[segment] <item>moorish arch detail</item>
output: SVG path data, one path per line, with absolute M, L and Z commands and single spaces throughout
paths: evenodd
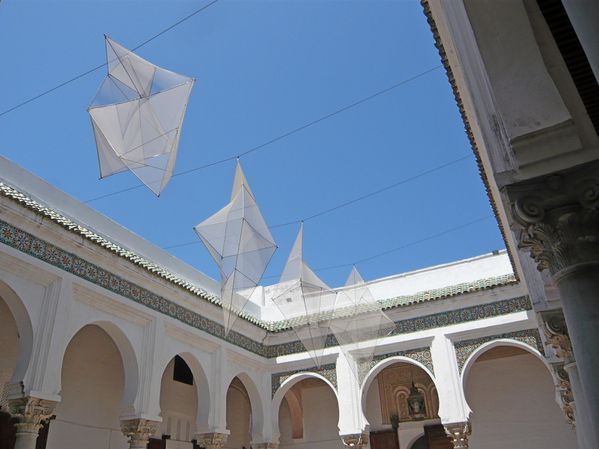
M 374 367 L 382 361 L 395 357 L 404 357 L 415 361 L 425 366 L 430 372 L 434 374 L 434 370 L 432 361 L 432 357 L 430 347 L 423 347 L 407 350 L 397 351 L 385 354 L 375 355 L 371 361 L 363 362 L 358 364 L 358 378 L 361 385 L 364 381 L 364 380 Z
M 464 369 L 472 354 L 484 344 L 497 340 L 512 340 L 525 345 L 531 350 L 530 352 L 535 353 L 537 352 L 544 356 L 545 354 L 543 343 L 538 329 L 531 329 L 478 338 L 459 341 L 454 344 L 459 371 L 463 376 Z
M 319 367 L 314 367 L 307 369 L 301 369 L 271 374 L 271 397 L 274 397 L 277 392 L 284 383 L 293 376 L 299 374 L 316 374 L 326 379 L 336 390 L 337 386 L 336 364 L 332 363 L 322 365 Z

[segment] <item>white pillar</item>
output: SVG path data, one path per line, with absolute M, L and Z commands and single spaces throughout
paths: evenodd
M 344 353 L 340 351 L 336 363 L 337 387 L 339 411 L 339 419 L 338 428 L 341 436 L 352 436 L 347 438 L 348 441 L 354 441 L 356 435 L 361 435 L 366 429 L 366 420 L 363 413 L 361 399 L 361 394 L 357 371 L 356 361 L 350 357 L 346 357 Z

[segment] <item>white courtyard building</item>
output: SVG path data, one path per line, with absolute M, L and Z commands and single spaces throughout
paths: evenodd
M 436 448 L 467 447 L 480 448 L 508 447 L 569 449 L 577 446 L 570 395 L 561 362 L 541 331 L 527 290 L 514 273 L 508 252 L 503 251 L 372 281 L 367 286 L 396 325 L 392 333 L 377 341 L 373 361 L 361 362 L 345 356 L 332 338 L 328 341 L 320 367 L 316 366 L 270 297 L 277 286 L 256 289 L 247 312 L 225 339 L 216 282 L 5 159 L 0 161 L 0 383 L 4 385 L 0 448 L 34 449 L 173 448 L 328 448 L 363 447 L 370 441 L 373 448 Z M 417 393 L 417 411 L 412 405 Z
M 597 449 L 599 445 L 599 298 L 599 3 L 592 0 L 421 0 L 452 87 L 507 250 L 368 282 L 369 289 L 396 325 L 389 336 L 363 344 L 376 345 L 372 362 L 345 355 L 331 334 L 318 367 L 271 299 L 278 286 L 259 287 L 226 338 L 217 282 L 5 159 L 0 159 L 0 386 L 0 449 L 117 449 L 132 448 L 331 449 L 335 448 L 412 449 L 472 448 L 477 449 Z

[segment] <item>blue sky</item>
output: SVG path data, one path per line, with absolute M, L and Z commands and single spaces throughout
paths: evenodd
M 237 154 L 441 63 L 419 1 L 354 0 L 248 1 L 222 0 L 139 50 L 141 56 L 165 68 L 196 78 L 181 138 L 176 172 Z M 242 166 L 269 225 L 296 220 L 468 154 L 468 159 L 368 199 L 304 223 L 304 254 L 307 262 L 330 286 L 342 285 L 351 267 L 319 270 L 324 267 L 346 264 L 428 237 L 492 213 L 446 76 L 442 68 L 242 158 Z M 105 61 L 103 33 L 131 48 L 198 8 L 206 1 L 4 1 L 0 3 L 1 111 Z M 0 118 L 2 154 L 82 201 L 138 184 L 130 172 L 99 180 L 94 140 L 86 110 L 106 72 L 103 68 Z M 164 247 L 197 240 L 192 227 L 228 202 L 235 165 L 233 161 L 173 179 L 159 199 L 146 189 L 139 189 L 91 202 L 91 206 L 149 240 Z M 487 219 L 465 228 L 357 265 L 365 280 L 486 253 L 504 247 L 495 219 Z M 272 230 L 279 247 L 265 275 L 274 276 L 281 272 L 298 228 L 294 225 Z M 201 243 L 169 250 L 208 275 L 217 276 L 217 268 Z

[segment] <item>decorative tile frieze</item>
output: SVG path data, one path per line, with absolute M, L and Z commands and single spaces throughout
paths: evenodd
M 271 376 L 271 389 L 272 397 L 274 397 L 275 393 L 286 380 L 292 376 L 299 373 L 318 374 L 326 379 L 337 389 L 337 384 L 336 365 L 332 363 L 330 364 L 326 364 L 319 367 L 315 367 L 308 369 L 301 369 L 277 373 L 273 373 Z
M 125 279 L 75 255 L 1 220 L 0 221 L 0 242 L 49 264 L 95 284 L 114 293 L 159 312 L 258 355 L 269 358 L 306 351 L 300 340 L 274 345 L 265 345 L 233 330 L 225 337 L 222 325 Z M 402 334 L 487 318 L 525 310 L 531 310 L 532 306 L 528 297 L 524 296 L 420 317 L 397 321 L 395 329 L 392 334 Z M 337 341 L 333 335 L 328 335 L 325 347 L 337 346 Z M 255 320 L 255 324 L 268 330 L 274 324 Z
M 393 352 L 379 355 L 375 355 L 371 361 L 369 361 L 358 363 L 358 376 L 360 384 L 363 384 L 365 378 L 375 365 L 384 360 L 392 357 L 401 356 L 406 357 L 419 362 L 427 368 L 430 372 L 434 374 L 431 352 L 429 347 L 420 348 Z
M 460 341 L 455 343 L 456 356 L 460 372 L 462 372 L 467 359 L 472 353 L 482 345 L 488 342 L 501 339 L 512 339 L 526 344 L 532 348 L 538 350 L 541 354 L 545 355 L 543 343 L 539 332 L 537 328 L 512 332 L 479 338 Z

